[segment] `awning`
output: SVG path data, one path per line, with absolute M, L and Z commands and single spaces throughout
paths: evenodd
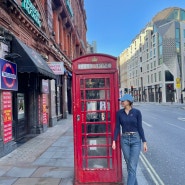
M 12 48 L 12 52 L 15 53 L 19 54 L 21 57 L 15 59 L 15 61 L 17 64 L 18 72 L 33 73 L 38 73 L 42 75 L 44 77 L 42 78 L 51 79 L 56 79 L 56 76 L 52 71 L 46 62 L 38 52 L 28 46 L 18 39 L 14 37 L 13 40 Z

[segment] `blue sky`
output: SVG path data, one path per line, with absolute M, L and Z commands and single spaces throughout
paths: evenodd
M 135 37 L 158 12 L 166 8 L 171 7 L 178 7 L 185 8 L 185 0 L 113 0 L 85 0 L 85 6 L 87 17 L 87 29 L 88 27 L 87 35 L 87 39 L 90 43 L 95 40 L 97 43 L 97 51 L 100 53 L 106 53 L 111 55 L 118 56 L 123 50 L 129 46 L 131 42 Z

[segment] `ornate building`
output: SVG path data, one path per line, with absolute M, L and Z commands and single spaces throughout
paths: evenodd
M 71 83 L 72 59 L 76 58 L 86 53 L 86 14 L 84 8 L 84 4 L 83 0 L 42 0 L 38 1 L 34 0 L 0 0 L 0 56 L 1 70 L 3 82 L 0 86 L 0 96 L 1 100 L 0 109 L 1 116 L 0 149 L 0 157 L 14 149 L 19 140 L 44 132 L 48 126 L 52 126 L 56 124 L 59 119 L 67 118 L 68 113 L 71 113 L 72 106 Z M 9 120 L 7 123 L 3 114 L 9 115 Z M 5 110 L 5 103 L 10 102 L 6 107 L 9 107 L 9 110 Z M 5 100 L 9 97 L 9 101 Z

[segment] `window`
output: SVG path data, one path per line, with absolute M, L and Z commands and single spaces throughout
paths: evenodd
M 151 63 L 151 71 L 153 68 L 153 63 Z
M 175 32 L 175 36 L 178 41 L 180 38 L 180 29 L 178 28 L 176 28 Z
M 159 56 L 162 56 L 163 52 L 163 49 L 161 44 L 159 47 Z
M 158 62 L 158 65 L 161 65 L 163 62 L 162 58 L 160 58 Z
M 154 48 L 153 53 L 154 56 L 156 56 L 156 48 Z
M 163 44 L 162 43 L 162 36 L 160 35 L 159 34 L 158 39 L 159 45 Z
M 151 74 L 151 83 L 153 83 L 153 74 Z
M 156 73 L 154 74 L 155 82 L 157 82 L 157 74 Z
M 162 80 L 161 70 L 159 73 L 159 81 L 163 81 Z
M 149 64 L 147 64 L 147 70 L 149 70 Z
M 183 10 L 181 10 L 181 15 L 180 13 L 181 19 L 181 21 L 185 20 L 185 11 Z
M 156 61 L 154 61 L 154 67 L 156 67 Z
M 174 81 L 174 77 L 170 71 L 166 70 L 165 73 L 165 81 Z
M 155 43 L 155 35 L 153 35 L 153 43 Z
M 180 51 L 180 43 L 178 42 L 176 42 L 176 50 L 178 54 Z
M 150 83 L 150 76 L 148 74 L 148 83 Z
M 152 51 L 150 51 L 150 58 L 152 58 Z

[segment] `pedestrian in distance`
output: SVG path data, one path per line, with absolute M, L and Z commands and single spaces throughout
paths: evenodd
M 129 94 L 125 94 L 124 96 L 120 98 L 121 104 L 123 108 L 123 109 L 119 110 L 116 115 L 116 123 L 114 132 L 114 136 L 112 145 L 112 149 L 115 150 L 117 146 L 116 145 L 116 141 L 120 132 L 120 128 L 122 129 L 121 138 L 121 147 L 124 158 L 126 162 L 128 175 L 127 181 L 127 185 L 138 185 L 136 174 L 137 166 L 141 149 L 141 142 L 143 142 L 143 148 L 144 152 L 147 152 L 147 143 L 145 138 L 144 131 L 142 125 L 142 116 L 140 111 L 132 106 L 134 101 L 133 97 Z

